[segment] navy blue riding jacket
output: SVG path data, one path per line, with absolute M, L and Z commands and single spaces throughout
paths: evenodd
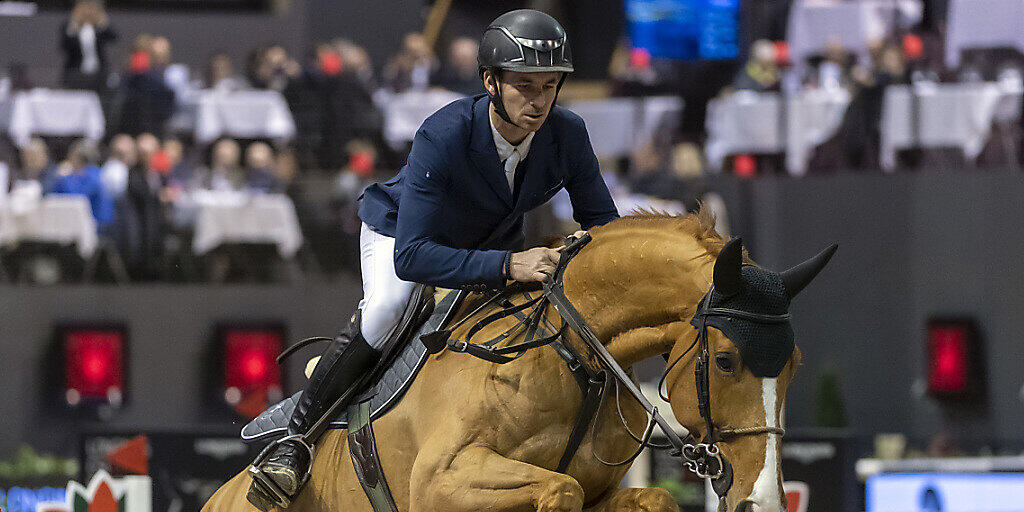
M 516 170 L 515 195 L 509 189 L 506 176 L 495 146 L 488 113 L 489 101 L 485 94 L 458 100 L 442 108 L 425 120 L 416 134 L 405 167 L 390 181 L 369 186 L 359 198 L 359 217 L 373 230 L 396 239 L 395 264 L 397 276 L 404 280 L 451 288 L 482 289 L 504 285 L 503 262 L 506 252 L 522 250 L 524 245 L 523 218 L 525 213 L 543 204 L 564 187 L 569 192 L 575 219 L 585 229 L 606 223 L 619 216 L 600 171 L 582 118 L 556 105 L 534 137 L 526 158 Z M 508 228 L 484 248 L 482 243 L 510 216 Z

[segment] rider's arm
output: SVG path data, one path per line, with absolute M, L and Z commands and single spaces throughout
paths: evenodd
M 395 266 L 397 276 L 404 280 L 451 288 L 458 288 L 482 284 L 496 289 L 505 283 L 503 264 L 508 251 L 455 249 L 434 242 L 442 227 L 441 213 L 450 177 L 445 162 L 445 149 L 421 130 L 416 135 L 402 178 L 404 182 L 396 229 Z
M 571 134 L 568 175 L 565 187 L 569 193 L 574 219 L 586 230 L 598 225 L 602 225 L 618 218 L 617 210 L 599 169 L 598 161 L 593 149 L 583 120 L 577 116 L 573 115 L 568 118 L 569 125 L 567 133 Z

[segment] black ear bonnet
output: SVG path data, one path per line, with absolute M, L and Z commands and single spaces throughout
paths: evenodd
M 759 314 L 784 315 L 788 313 L 790 300 L 781 276 L 777 273 L 749 265 L 743 265 L 740 272 L 742 288 L 731 296 L 725 296 L 713 287 L 702 300 L 700 309 L 690 323 L 699 330 L 705 324 L 718 329 L 735 344 L 741 355 L 744 365 L 757 377 L 777 377 L 791 357 L 795 347 L 794 334 L 790 322 L 763 323 L 741 318 L 701 314 L 707 308 L 725 308 Z

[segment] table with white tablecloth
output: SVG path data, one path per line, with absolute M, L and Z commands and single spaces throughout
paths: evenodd
M 960 148 L 968 160 L 973 160 L 979 155 L 989 137 L 994 120 L 1011 116 L 1020 109 L 1021 89 L 1019 85 L 996 82 L 949 84 L 921 83 L 912 86 L 893 86 L 886 89 L 884 98 L 881 125 L 880 161 L 884 170 L 891 171 L 895 168 L 897 150 L 919 147 L 925 148 L 948 147 Z
M 671 132 L 678 124 L 683 106 L 683 100 L 678 97 L 657 97 L 617 98 L 571 102 L 565 106 L 584 120 L 595 152 L 598 157 L 619 157 L 626 156 L 651 141 L 657 132 Z
M 223 136 L 242 138 L 261 138 L 285 140 L 294 138 L 296 131 L 294 119 L 284 98 L 279 92 L 271 90 L 252 90 L 230 91 L 203 90 L 178 98 L 178 108 L 169 123 L 172 131 L 192 131 L 197 142 L 207 143 Z
M 302 244 L 303 240 L 294 205 L 290 198 L 281 194 L 265 194 L 218 192 L 197 192 L 191 199 L 196 207 L 193 253 L 203 255 L 223 244 L 260 243 L 275 245 L 282 258 L 287 259 L 293 258 Z
M 20 148 L 27 146 L 32 136 L 36 135 L 53 136 L 81 136 L 94 141 L 99 141 L 105 134 L 105 120 L 100 101 L 96 93 L 91 91 L 36 89 L 18 92 L 0 101 L 0 126 Z
M 966 49 L 980 49 L 1010 47 L 1024 53 L 1024 0 L 949 0 L 947 21 L 945 62 L 948 67 L 955 68 L 959 65 L 962 51 Z
M 721 172 L 726 156 L 744 153 L 774 153 L 785 154 L 785 164 L 789 173 L 796 176 L 804 175 L 813 149 L 836 134 L 851 100 L 850 95 L 845 89 L 812 89 L 789 95 L 740 91 L 709 101 L 705 126 L 708 136 L 705 149 L 709 169 L 714 172 Z
M 88 259 L 95 253 L 98 243 L 97 228 L 88 199 L 84 196 L 55 194 L 39 198 L 28 198 L 24 200 L 13 198 L 0 206 L 0 245 L 11 249 L 23 242 L 54 243 L 64 245 L 75 245 L 77 252 L 84 259 Z
M 442 107 L 465 96 L 450 91 L 439 89 L 431 89 L 424 91 L 410 91 L 394 94 L 382 90 L 374 97 L 375 101 L 381 109 L 384 117 L 384 137 L 388 144 L 394 147 L 399 147 L 413 140 L 416 132 L 424 120 Z

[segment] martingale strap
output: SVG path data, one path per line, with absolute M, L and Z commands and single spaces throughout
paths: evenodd
M 350 405 L 348 409 L 349 424 L 348 429 L 348 445 L 355 472 L 362 488 L 375 512 L 398 512 L 398 508 L 394 500 L 384 475 L 376 445 L 368 401 Z

